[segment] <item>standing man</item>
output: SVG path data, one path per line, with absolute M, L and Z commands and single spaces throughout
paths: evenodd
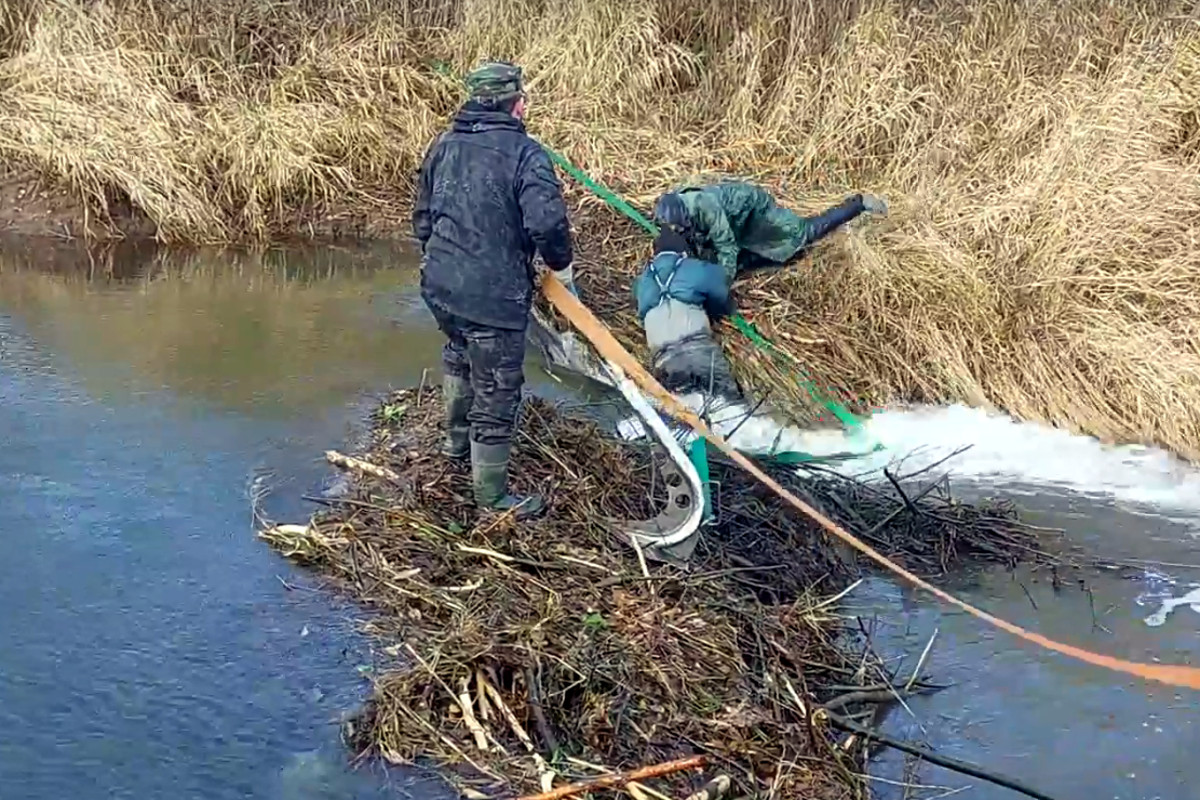
M 447 340 L 443 350 L 443 393 L 447 416 L 444 455 L 457 460 L 471 459 L 475 502 L 481 509 L 515 510 L 517 517 L 531 517 L 545 508 L 538 496 L 519 497 L 508 494 L 507 472 L 516 420 L 521 400 L 526 334 L 536 283 L 533 261 L 536 252 L 572 293 L 576 293 L 573 280 L 573 242 L 561 187 L 546 151 L 526 133 L 523 121 L 527 102 L 520 68 L 507 62 L 489 62 L 475 69 L 466 77 L 469 99 L 426 153 L 420 172 L 412 229 L 422 248 L 421 295 Z

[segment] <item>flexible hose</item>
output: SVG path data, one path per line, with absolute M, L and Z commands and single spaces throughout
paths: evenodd
M 735 462 L 795 508 L 810 517 L 829 533 L 915 586 L 929 592 L 943 601 L 1026 641 L 1090 664 L 1172 686 L 1200 689 L 1200 669 L 1180 665 L 1150 664 L 1127 661 L 1058 642 L 992 615 L 926 582 L 881 554 L 796 497 L 710 429 L 698 416 L 667 392 L 632 355 L 627 352 L 600 321 L 549 272 L 543 278 L 542 289 L 549 300 L 591 343 L 603 358 L 621 367 L 640 389 L 653 397 L 675 418 L 687 424 Z

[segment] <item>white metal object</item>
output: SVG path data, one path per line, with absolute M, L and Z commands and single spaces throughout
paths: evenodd
M 649 556 L 667 560 L 686 559 L 693 547 L 703 516 L 703 487 L 695 467 L 652 404 L 617 365 L 597 359 L 586 345 L 570 332 L 559 334 L 535 308 L 534 312 L 533 338 L 551 364 L 570 370 L 617 389 L 640 417 L 643 435 L 647 426 L 668 456 L 668 463 L 660 464 L 659 471 L 667 484 L 668 506 L 655 518 L 648 520 L 612 520 L 613 524 Z
M 698 531 L 703 515 L 703 488 L 699 475 L 691 461 L 662 419 L 636 386 L 617 365 L 606 362 L 606 370 L 618 389 L 647 424 L 669 456 L 674 466 L 682 475 L 689 489 L 686 508 L 678 508 L 678 498 L 685 497 L 674 492 L 668 492 L 671 496 L 667 510 L 656 520 L 675 519 L 683 512 L 682 519 L 670 530 L 655 534 L 646 529 L 629 531 L 633 535 L 644 539 L 638 543 L 661 551 L 683 543 Z

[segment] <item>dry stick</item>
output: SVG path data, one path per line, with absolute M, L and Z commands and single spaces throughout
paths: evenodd
M 483 728 L 475 717 L 471 695 L 469 689 L 469 677 L 461 677 L 460 682 L 460 690 L 458 694 L 459 704 L 463 714 L 464 721 L 474 737 L 477 748 L 482 752 L 486 752 L 488 748 L 487 738 Z
M 642 547 L 638 541 L 636 534 L 629 536 L 629 539 L 635 551 L 644 579 L 649 581 L 651 577 Z M 652 596 L 656 595 L 654 587 L 652 583 L 648 584 L 650 592 Z
M 487 548 L 474 547 L 458 543 L 457 549 L 462 552 L 492 558 L 506 564 L 517 564 L 536 569 L 558 571 L 570 569 L 566 565 L 535 561 L 512 556 Z
M 395 472 L 389 468 L 380 466 L 355 458 L 345 455 L 333 450 L 328 450 L 325 454 L 326 460 L 330 463 L 341 468 L 353 471 L 357 471 L 397 483 L 401 483 L 401 477 Z
M 530 704 L 545 747 L 552 755 L 559 750 L 560 746 L 546 717 L 541 698 L 541 687 L 537 671 L 527 667 L 524 671 L 530 697 Z M 540 671 L 540 662 L 539 660 L 538 671 Z
M 1031 643 L 1090 664 L 1174 686 L 1200 689 L 1200 668 L 1177 665 L 1139 663 L 1108 656 L 1056 641 L 990 614 L 931 584 L 892 561 L 795 496 L 745 456 L 734 449 L 658 383 L 620 344 L 600 321 L 552 275 L 547 273 L 542 279 L 542 290 L 555 307 L 567 317 L 596 348 L 601 356 L 625 372 L 630 380 L 647 392 L 675 417 L 685 422 L 711 442 L 723 453 L 799 511 L 810 517 L 826 531 L 917 587 L 977 618 Z
M 690 769 L 702 768 L 708 764 L 707 756 L 699 755 L 645 767 L 628 772 L 605 776 L 588 781 L 571 784 L 536 795 L 523 796 L 517 800 L 556 800 L 601 789 L 622 787 L 631 782 L 661 777 Z
M 637 791 L 664 800 L 672 800 L 670 798 L 642 783 L 631 781 L 625 787 L 632 792 Z M 566 756 L 566 760 L 572 763 L 594 771 L 602 773 L 611 771 L 609 768 L 587 762 L 571 756 Z
M 564 555 L 560 555 L 559 558 L 566 561 L 598 570 L 611 575 L 613 574 L 610 569 L 598 564 L 575 557 Z
M 822 687 L 829 691 L 839 691 L 843 692 L 856 691 L 883 691 L 892 688 L 900 688 L 898 683 L 888 683 L 880 682 L 880 683 L 860 685 L 840 684 L 833 684 Z M 917 686 L 922 689 L 931 690 L 943 690 L 951 687 L 955 684 L 936 684 L 924 681 L 914 681 L 913 685 Z
M 839 709 L 855 703 L 886 703 L 895 700 L 897 696 L 895 690 L 884 689 L 873 691 L 858 691 L 848 692 L 833 698 L 820 706 L 827 710 Z M 916 692 L 910 694 L 919 694 L 923 692 Z M 934 690 L 924 690 L 929 693 Z
M 624 787 L 626 792 L 635 800 L 650 800 L 650 796 L 646 792 L 642 791 L 643 784 L 637 783 L 629 783 Z
M 660 800 L 671 800 L 673 799 L 656 790 L 644 783 L 633 781 L 626 784 L 625 789 L 632 794 L 639 797 L 646 796 Z
M 825 607 L 836 603 L 860 585 L 863 579 L 859 579 L 832 597 L 822 601 L 808 609 L 808 614 L 812 614 Z
M 921 671 L 929 654 L 940 629 L 936 628 L 932 635 L 917 663 L 905 687 L 906 692 L 911 691 L 913 684 L 916 682 Z
M 484 687 L 485 680 L 481 669 L 477 667 L 475 671 L 475 675 L 477 687 L 478 702 L 481 716 L 484 722 L 490 721 L 491 715 L 489 705 Z
M 452 700 L 459 699 L 450 687 L 433 669 L 410 644 L 406 643 L 405 647 L 429 674 L 447 693 Z M 473 719 L 470 709 L 469 694 L 464 701 L 460 699 L 459 701 L 462 706 L 464 720 Z M 471 723 L 467 721 L 467 727 L 475 734 L 477 746 L 480 740 L 475 728 L 472 728 Z M 492 739 L 497 751 L 503 753 L 505 749 Z M 484 733 L 476 720 L 475 724 L 480 733 Z M 481 749 L 486 751 L 486 741 Z M 465 679 L 463 688 L 465 688 Z
M 861 535 L 864 538 L 869 538 L 889 523 L 905 510 L 907 506 L 901 505 L 867 531 Z M 940 484 L 940 479 L 932 482 L 911 499 L 914 503 L 921 500 Z
M 902 476 L 899 480 L 909 480 L 917 476 L 933 470 L 940 466 L 940 465 L 962 453 L 972 448 L 975 445 L 966 445 L 958 448 L 946 456 L 938 460 L 927 466 Z
M 883 474 L 896 490 L 899 495 L 910 512 L 916 517 L 922 513 L 904 491 L 900 484 L 887 468 L 883 468 Z
M 548 765 L 534 746 L 532 741 L 495 687 L 485 679 L 482 684 L 492 700 L 518 737 L 532 756 L 538 769 L 544 791 L 552 784 L 555 773 Z
M 449 747 L 480 773 L 488 776 L 498 781 L 504 781 L 502 777 L 475 762 L 451 739 L 443 733 L 439 732 L 426 720 L 417 714 L 405 704 L 396 698 L 392 697 L 396 702 L 398 707 L 410 718 L 425 728 Z

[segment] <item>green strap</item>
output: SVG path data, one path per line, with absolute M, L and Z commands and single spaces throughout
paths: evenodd
M 546 151 L 553 162 L 607 203 L 621 212 L 645 229 L 652 235 L 658 235 L 658 228 L 649 220 L 628 203 L 610 190 L 594 181 L 585 173 L 573 165 L 561 155 L 543 143 L 539 142 Z
M 730 317 L 734 327 L 760 349 L 782 361 L 801 374 L 800 382 L 814 400 L 822 405 L 846 427 L 860 425 L 861 421 L 843 405 L 832 399 L 824 396 L 793 357 L 781 350 L 759 332 L 755 326 L 736 312 Z M 653 235 L 658 234 L 658 227 L 616 194 L 596 182 L 561 155 L 543 143 L 539 142 L 549 155 L 553 162 L 611 206 L 618 210 Z
M 690 461 L 696 469 L 702 486 L 704 509 L 703 523 L 710 524 L 713 520 L 711 489 L 709 466 L 707 455 L 708 451 L 708 442 L 702 437 L 696 437 L 691 443 L 689 455 Z
M 800 382 L 806 389 L 811 397 L 838 418 L 841 423 L 848 428 L 860 425 L 861 421 L 842 404 L 823 395 L 794 357 L 781 350 L 759 332 L 755 326 L 736 312 L 731 318 L 734 327 L 760 349 L 801 374 Z M 657 226 L 621 197 L 597 182 L 553 149 L 538 141 L 553 162 L 609 205 L 622 213 L 653 236 L 660 232 Z M 461 76 L 454 76 L 452 69 L 444 62 L 436 62 L 432 67 L 440 74 L 456 77 L 461 83 Z
M 825 406 L 827 410 L 834 414 L 845 427 L 850 428 L 863 423 L 843 405 L 832 399 L 825 397 L 795 358 L 782 351 L 760 333 L 755 326 L 739 315 L 734 315 L 732 319 L 734 326 L 758 347 L 785 361 L 802 376 L 800 383 L 804 386 L 813 400 Z

